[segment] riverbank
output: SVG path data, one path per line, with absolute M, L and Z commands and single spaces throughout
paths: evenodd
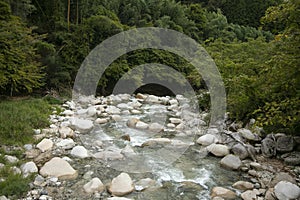
M 10 167 L 20 176 L 33 177 L 29 190 L 24 196 L 11 196 L 11 199 L 116 199 L 111 196 L 121 196 L 131 199 L 249 199 L 285 199 L 284 195 L 299 198 L 299 181 L 300 167 L 290 165 L 298 165 L 296 149 L 298 137 L 292 138 L 283 134 L 270 135 L 264 138 L 250 126 L 246 128 L 229 122 L 223 130 L 216 127 L 208 127 L 208 113 L 202 112 L 198 113 L 189 100 L 179 95 L 174 98 L 139 94 L 134 96 L 120 95 L 104 97 L 81 97 L 77 103 L 69 101 L 62 105 L 62 112 L 54 110 L 50 116 L 51 125 L 47 128 L 34 131 L 36 142 L 22 146 L 25 151 L 24 157 L 11 155 L 9 158 L 7 152 L 2 152 L 4 165 L 11 161 Z M 21 158 L 23 164 L 17 163 Z M 284 160 L 276 159 L 283 156 Z

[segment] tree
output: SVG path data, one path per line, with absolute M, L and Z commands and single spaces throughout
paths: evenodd
M 36 53 L 35 44 L 39 42 L 40 38 L 36 35 L 32 33 L 32 29 L 26 27 L 26 26 L 18 17 L 11 15 L 11 11 L 9 5 L 1 0 L 0 3 L 0 8 L 1 12 L 0 25 L 0 81 L 1 93 L 6 94 L 12 95 L 16 93 L 27 92 L 32 92 L 34 88 L 40 88 L 43 84 L 43 68 L 38 61 L 39 55 Z

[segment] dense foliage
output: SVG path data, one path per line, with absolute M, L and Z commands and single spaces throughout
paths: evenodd
M 58 0 L 47 1 L 37 0 L 33 1 L 27 0 L 0 0 L 0 10 L 1 14 L 0 23 L 0 93 L 6 95 L 28 94 L 38 87 L 44 90 L 53 89 L 59 91 L 72 87 L 78 70 L 81 64 L 90 51 L 105 39 L 122 31 L 138 27 L 161 27 L 175 30 L 190 36 L 205 47 L 213 57 L 223 76 L 228 96 L 228 109 L 233 119 L 246 120 L 253 117 L 257 119 L 257 124 L 265 127 L 267 131 L 298 133 L 300 121 L 299 112 L 299 89 L 300 83 L 299 66 L 299 8 L 299 0 L 268 0 L 264 1 L 254 0 L 231 1 L 201 0 L 187 0 L 183 1 L 165 0 L 75 0 L 62 1 Z M 183 74 L 190 82 L 196 91 L 207 88 L 201 78 L 185 60 L 168 52 L 145 50 L 132 52 L 121 57 L 110 66 L 99 82 L 98 94 L 109 94 L 120 77 L 134 67 L 146 63 L 161 63 L 172 67 Z M 162 79 L 168 74 L 161 74 Z M 135 81 L 142 82 L 142 78 Z

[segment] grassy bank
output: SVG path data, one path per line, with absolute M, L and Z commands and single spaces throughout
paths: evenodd
M 40 99 L 27 99 L 29 100 L 0 101 L 0 145 L 20 145 L 34 141 L 32 135 L 34 134 L 33 129 L 41 128 L 45 127 L 50 124 L 48 120 L 51 108 L 48 102 L 44 100 Z

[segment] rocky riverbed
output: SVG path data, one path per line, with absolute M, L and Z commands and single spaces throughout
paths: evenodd
M 139 94 L 133 96 L 124 94 L 105 97 L 80 97 L 77 102 L 69 101 L 62 105 L 63 110 L 60 114 L 54 111 L 50 118 L 51 124 L 49 128 L 35 131 L 38 143 L 24 145 L 26 163 L 19 168 L 15 167 L 14 171 L 25 176 L 35 173 L 35 180 L 31 184 L 31 189 L 24 199 L 102 199 L 115 200 L 138 199 L 142 200 L 175 199 L 216 199 L 239 199 L 250 200 L 255 199 L 280 200 L 300 198 L 299 178 L 300 172 L 300 156 L 298 150 L 300 139 L 296 137 L 291 137 L 280 133 L 268 135 L 261 139 L 261 130 L 255 127 L 252 120 L 246 128 L 228 121 L 221 127 L 213 127 L 208 124 L 209 114 L 205 112 L 200 112 L 192 101 L 180 95 L 173 97 L 161 97 Z M 17 158 L 12 156 L 4 157 L 11 163 L 18 162 Z M 1 200 L 9 198 L 2 196 Z

